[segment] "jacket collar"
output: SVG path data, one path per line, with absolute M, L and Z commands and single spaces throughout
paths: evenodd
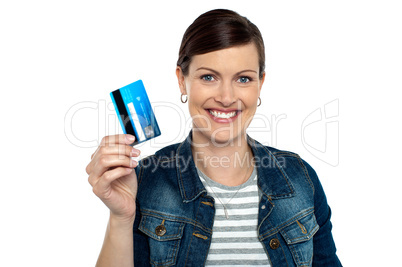
M 248 142 L 253 152 L 255 160 L 255 166 L 257 169 L 258 181 L 258 185 L 263 194 L 272 199 L 276 199 L 292 197 L 294 194 L 294 188 L 289 179 L 284 169 L 278 160 L 269 149 L 247 135 Z M 190 202 L 194 200 L 203 193 L 206 193 L 206 190 L 199 178 L 192 154 L 191 146 L 192 142 L 192 130 L 187 137 L 178 147 L 176 153 L 176 168 L 179 186 L 183 202 Z

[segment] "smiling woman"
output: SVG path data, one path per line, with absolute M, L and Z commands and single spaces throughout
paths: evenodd
M 243 138 L 245 143 L 246 130 L 256 110 L 261 88 L 264 81 L 265 73 L 262 73 L 260 80 L 259 74 L 258 52 L 254 43 L 231 47 L 200 55 L 193 56 L 191 63 L 186 76 L 179 65 L 176 71 L 178 77 L 180 89 L 183 95 L 188 95 L 188 102 L 190 114 L 193 119 L 193 141 L 199 145 L 208 143 L 212 140 L 217 143 L 224 143 L 228 144 L 236 142 L 238 138 Z
M 315 172 L 310 165 L 294 153 L 265 146 L 249 137 L 246 131 L 261 101 L 260 94 L 265 78 L 265 62 L 264 45 L 258 28 L 247 19 L 232 11 L 219 9 L 203 14 L 193 22 L 184 34 L 177 63 L 176 73 L 181 94 L 185 96 L 193 123 L 189 135 L 182 143 L 169 145 L 137 163 L 130 158 L 139 155 L 139 151 L 128 145 L 134 142 L 134 136 L 122 135 L 105 137 L 86 168 L 94 193 L 110 208 L 110 218 L 102 250 L 96 266 L 313 266 L 340 266 L 331 232 L 331 214 L 323 189 Z

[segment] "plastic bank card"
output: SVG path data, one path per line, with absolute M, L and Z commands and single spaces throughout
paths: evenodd
M 114 91 L 110 93 L 118 117 L 124 133 L 134 135 L 136 139 L 133 145 L 149 140 L 160 135 L 161 133 L 154 114 L 144 86 L 142 80 L 139 80 L 135 82 Z

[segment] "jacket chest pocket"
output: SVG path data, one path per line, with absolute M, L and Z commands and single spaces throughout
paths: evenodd
M 294 221 L 280 230 L 281 234 L 285 240 L 292 254 L 294 260 L 297 266 L 311 266 L 313 257 L 313 238 L 314 234 L 318 231 L 319 227 L 316 221 L 314 213 L 312 212 L 306 216 L 298 219 Z
M 159 217 L 155 217 L 147 215 L 143 215 L 141 219 L 140 224 L 138 229 L 148 236 L 149 243 L 150 259 L 150 263 L 154 266 L 172 266 L 176 264 L 176 260 L 182 236 L 183 235 L 184 223 L 180 222 L 163 219 Z

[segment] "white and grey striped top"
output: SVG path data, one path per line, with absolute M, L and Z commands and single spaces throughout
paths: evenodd
M 201 180 L 209 195 L 214 197 L 216 210 L 211 245 L 205 266 L 218 266 L 222 267 L 229 266 L 270 266 L 267 256 L 262 245 L 257 236 L 257 229 L 259 197 L 256 168 L 255 167 L 250 177 L 243 185 L 235 186 L 225 186 L 214 181 L 197 169 Z M 229 218 L 227 220 L 222 203 L 226 206 Z

